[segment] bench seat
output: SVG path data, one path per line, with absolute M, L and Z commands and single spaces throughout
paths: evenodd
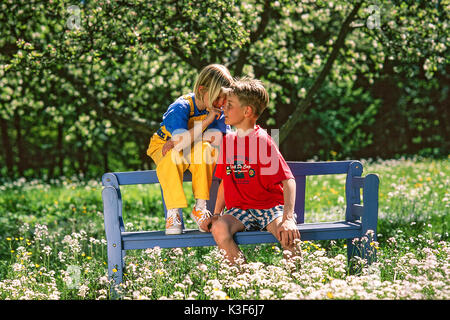
M 126 250 L 151 248 L 157 246 L 161 248 L 186 247 L 207 246 L 215 246 L 216 244 L 211 233 L 205 233 L 192 229 L 186 229 L 181 235 L 165 235 L 165 231 L 147 231 L 121 232 L 123 249 Z M 342 239 L 352 239 L 359 236 L 361 232 L 361 224 L 353 222 L 341 221 L 337 222 L 306 223 L 297 225 L 300 232 L 302 240 L 319 240 Z M 277 243 L 277 241 L 271 233 L 266 231 L 246 231 L 244 232 L 238 232 L 235 236 L 235 240 L 237 244 Z

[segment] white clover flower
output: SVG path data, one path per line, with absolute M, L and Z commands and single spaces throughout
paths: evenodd
M 79 287 L 78 296 L 83 297 L 81 298 L 85 298 L 87 293 L 88 293 L 89 289 L 89 287 L 83 284 Z
M 109 282 L 109 278 L 107 276 L 103 276 L 98 279 L 99 284 L 104 285 L 108 283 Z
M 190 277 L 189 276 L 188 274 L 182 282 L 185 286 L 189 286 L 193 285 L 193 283 Z
M 34 235 L 36 241 L 40 241 L 43 240 L 48 237 L 49 234 L 47 226 L 45 225 L 36 224 L 35 229 Z
M 216 300 L 223 300 L 229 298 L 226 293 L 221 290 L 214 290 L 211 295 L 211 299 Z
M 12 266 L 12 268 L 14 272 L 18 272 L 24 270 L 25 270 L 25 266 L 19 263 L 14 263 Z
M 200 271 L 205 272 L 209 269 L 208 268 L 205 264 L 199 264 L 197 267 Z
M 177 256 L 182 256 L 183 254 L 183 250 L 180 248 L 175 248 L 171 251 Z
M 175 291 L 172 295 L 173 299 L 179 300 L 183 300 L 185 297 L 184 293 L 179 291 Z
M 48 256 L 51 254 L 52 248 L 50 246 L 46 245 L 43 249 L 44 253 Z
M 262 289 L 259 294 L 260 298 L 266 300 L 273 298 L 274 294 L 274 292 L 272 290 L 268 289 Z
M 184 290 L 186 289 L 186 285 L 185 285 L 181 283 L 176 283 L 174 286 L 175 289 Z
M 185 299 L 190 300 L 195 300 L 197 298 L 198 294 L 197 292 L 193 291 L 192 290 L 189 294 L 189 296 Z

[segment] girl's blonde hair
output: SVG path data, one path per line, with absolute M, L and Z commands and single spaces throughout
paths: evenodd
M 227 67 L 223 65 L 219 64 L 211 64 L 202 69 L 197 78 L 194 85 L 194 91 L 195 97 L 203 102 L 203 98 L 204 94 L 200 93 L 200 86 L 205 87 L 208 93 L 209 99 L 209 103 L 208 108 L 212 108 L 212 104 L 217 98 L 223 90 L 224 88 L 228 88 L 233 83 L 233 79 Z

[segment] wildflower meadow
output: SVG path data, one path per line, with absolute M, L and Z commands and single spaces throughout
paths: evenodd
M 248 261 L 230 267 L 216 247 L 135 250 L 126 252 L 124 281 L 116 290 L 121 299 L 222 299 L 433 299 L 446 300 L 450 298 L 449 238 L 448 227 L 450 220 L 450 161 L 415 157 L 411 159 L 363 161 L 365 172 L 374 172 L 380 176 L 380 199 L 377 241 L 371 241 L 369 236 L 358 241 L 369 241 L 372 248 L 377 251 L 377 260 L 369 266 L 364 259 L 357 258 L 351 263 L 358 268 L 350 269 L 347 262 L 345 241 L 298 241 L 302 256 L 285 259 L 279 244 L 252 245 L 241 246 Z M 110 294 L 111 283 L 107 275 L 106 241 L 104 231 L 100 180 L 62 177 L 48 182 L 21 179 L 0 185 L 0 299 L 57 299 L 84 299 L 105 300 L 115 298 Z M 305 222 L 340 220 L 344 217 L 344 175 L 308 177 Z M 127 230 L 163 230 L 164 222 L 159 185 L 123 187 L 125 226 Z M 195 227 L 191 219 L 186 219 L 187 227 Z M 186 194 L 190 195 L 190 184 L 186 183 Z

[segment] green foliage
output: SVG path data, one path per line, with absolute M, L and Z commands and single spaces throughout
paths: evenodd
M 342 23 L 356 1 L 161 1 L 71 1 L 67 0 L 39 1 L 20 1 L 2 2 L 0 14 L 0 159 L 2 176 L 52 177 L 77 173 L 98 178 L 103 172 L 151 168 L 152 163 L 145 153 L 151 134 L 157 129 L 163 113 L 175 98 L 192 90 L 197 72 L 208 63 L 224 63 L 236 77 L 246 74 L 260 78 L 265 83 L 271 98 L 269 107 L 259 120 L 263 127 L 280 128 L 307 94 L 328 58 Z M 448 111 L 448 23 L 449 1 L 387 1 L 363 2 L 330 72 L 296 127 L 280 147 L 289 160 L 373 157 L 385 158 L 411 154 L 447 157 L 449 146 Z

